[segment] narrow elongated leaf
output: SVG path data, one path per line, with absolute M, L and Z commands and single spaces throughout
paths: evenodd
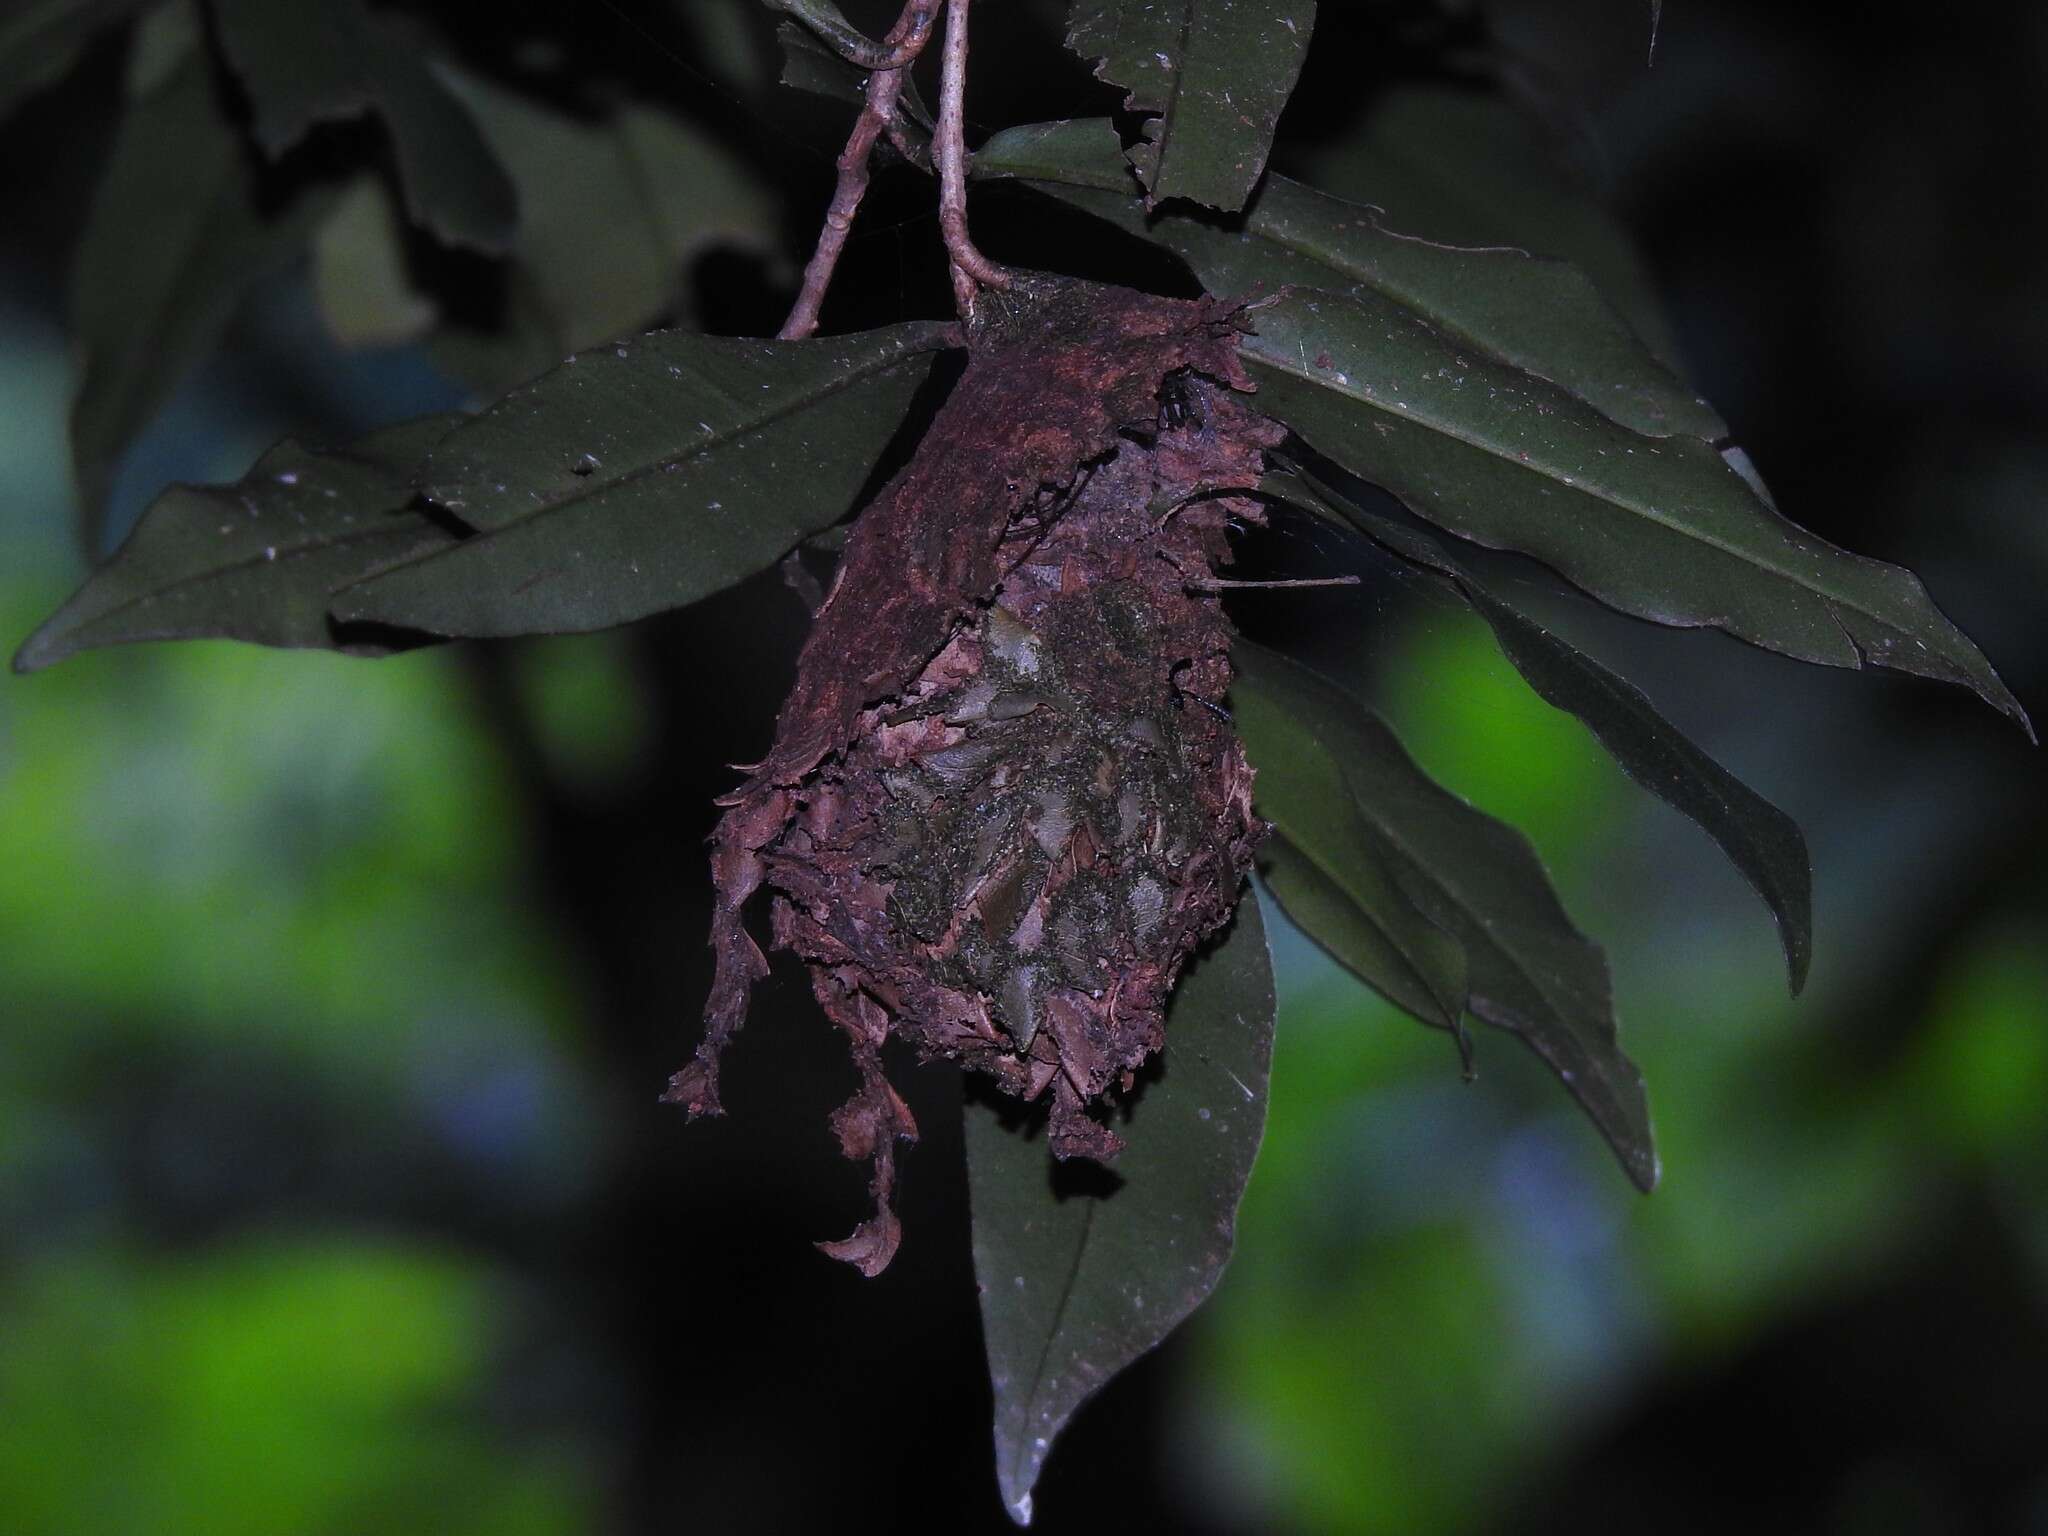
M 1244 348 L 1264 409 L 1347 470 L 1389 490 L 1424 518 L 1477 543 L 1531 554 L 1613 608 L 1668 625 L 1714 627 L 1797 659 L 1845 667 L 1887 667 L 1964 685 L 2032 732 L 2025 713 L 1975 646 L 1937 609 L 1913 573 L 1830 546 L 1774 513 L 1711 444 L 1689 437 L 1650 439 L 1626 431 L 1552 384 L 1484 359 L 1377 294 L 1292 293 L 1258 310 Z
M 1110 1178 L 1082 1162 L 1055 1168 L 1041 1135 L 1022 1135 L 993 1104 L 970 1103 L 966 1131 L 974 1258 L 994 1394 L 997 1473 L 1005 1505 L 1020 1525 L 1031 1520 L 1031 1493 L 1053 1441 L 1080 1405 L 1130 1363 L 1156 1346 L 1211 1293 L 1233 1249 L 1235 1217 L 1264 1129 L 1275 1000 L 1265 933 L 1256 898 L 1246 897 L 1227 936 L 1183 975 L 1170 1007 L 1162 1072 L 1146 1084 L 1123 1131 L 1128 1143 Z
M 1229 211 L 1240 209 L 1263 171 L 1277 122 L 1298 78 L 1315 20 L 1315 0 L 1073 0 L 1067 37 L 1070 48 L 1095 64 L 1098 78 L 1127 89 L 1126 107 L 1149 117 L 1129 157 L 1153 204 L 1177 196 Z
M 1241 735 L 1260 773 L 1254 793 L 1268 796 L 1297 759 L 1271 745 L 1303 730 L 1313 731 L 1340 761 L 1354 803 L 1373 831 L 1377 859 L 1417 909 L 1461 941 L 1466 955 L 1470 1012 L 1518 1036 L 1551 1066 L 1606 1138 L 1632 1181 L 1646 1191 L 1656 1184 L 1658 1168 L 1641 1074 L 1618 1046 L 1607 964 L 1599 949 L 1572 925 L 1526 837 L 1443 790 L 1416 765 L 1387 726 L 1330 681 L 1261 647 L 1241 640 L 1232 650 L 1238 677 L 1231 696 Z
M 1257 812 L 1273 824 L 1276 834 L 1260 852 L 1269 886 L 1295 921 L 1390 1001 L 1427 1023 L 1455 1030 L 1466 1007 L 1465 955 L 1458 939 L 1423 915 L 1392 877 L 1382 839 L 1367 810 L 1358 804 L 1342 763 L 1348 743 L 1343 722 L 1275 708 L 1264 694 L 1252 691 L 1248 706 L 1237 711 L 1237 728 L 1258 773 L 1255 788 Z
M 1349 864 L 1343 871 L 1349 878 L 1341 882 L 1326 871 L 1328 860 L 1319 861 L 1277 829 L 1260 847 L 1259 860 L 1266 885 L 1288 916 L 1340 963 L 1379 993 L 1424 1022 L 1456 1032 L 1463 1014 L 1465 961 L 1462 947 L 1454 937 L 1429 925 L 1391 882 L 1375 857 Z M 1385 922 L 1350 891 L 1362 880 L 1397 904 L 1405 921 L 1427 931 L 1426 959 L 1434 962 L 1434 975 L 1422 975 L 1412 952 L 1425 947 L 1411 942 L 1405 950 L 1390 939 Z
M 1505 655 L 1542 699 L 1584 723 L 1632 780 L 1702 826 L 1764 899 L 1777 922 L 1795 995 L 1805 983 L 1812 947 L 1811 861 L 1798 824 L 1710 758 L 1664 718 L 1637 688 L 1499 598 L 1434 540 L 1391 519 L 1370 513 L 1310 479 L 1271 477 L 1266 489 L 1361 531 L 1393 553 L 1445 576 L 1490 625 Z
M 299 141 L 314 124 L 378 113 L 391 135 L 409 217 L 443 241 L 495 254 L 509 245 L 518 211 L 513 186 L 463 104 L 444 86 L 412 43 L 368 15 L 358 0 L 214 0 L 221 48 L 250 98 L 256 140 L 274 158 Z
M 0 118 L 5 118 L 22 101 L 64 77 L 97 34 L 117 24 L 143 7 L 147 0 L 14 0 L 0 17 Z
M 334 201 L 331 191 L 311 190 L 275 212 L 260 212 L 241 144 L 218 112 L 203 58 L 192 56 L 132 103 L 120 123 L 70 274 L 71 331 L 78 343 L 83 370 L 71 417 L 73 451 L 89 549 L 97 554 L 107 481 L 113 461 L 214 343 L 246 291 L 302 254 L 312 229 Z
M 1507 247 L 1472 248 L 1442 244 L 1385 229 L 1378 209 L 1336 198 L 1278 174 L 1268 175 L 1246 206 L 1241 220 L 1224 222 L 1169 210 L 1148 216 L 1124 168 L 1113 130 L 1105 118 L 1023 126 L 996 135 L 975 155 L 977 176 L 1015 178 L 1175 252 L 1211 293 L 1242 296 L 1290 285 L 1354 294 L 1364 290 L 1399 303 L 1478 355 L 1552 382 L 1618 423 L 1644 435 L 1725 438 L 1726 422 L 1655 357 L 1576 266 Z
M 1546 130 L 1510 92 L 1476 92 L 1465 83 L 1412 81 L 1377 92 L 1345 134 L 1303 151 L 1296 174 L 1312 185 L 1347 199 L 1383 207 L 1392 229 L 1463 247 L 1510 245 L 1565 259 L 1586 273 L 1654 353 L 1676 367 L 1681 357 L 1652 276 L 1626 229 L 1558 155 L 1557 134 Z M 1554 28 L 1555 6 L 1539 0 L 1531 9 L 1547 9 Z M 1576 40 L 1560 36 L 1559 46 L 1573 50 Z M 1501 7 L 1488 5 L 1489 21 L 1499 18 Z
M 847 512 L 941 349 L 957 336 L 950 326 L 915 322 L 853 336 L 791 342 L 661 332 L 584 354 L 499 401 L 437 445 L 421 476 L 429 498 L 482 535 L 351 588 L 336 599 L 334 614 L 453 636 L 578 632 L 614 625 L 688 603 L 754 574 Z
M 135 641 L 222 637 L 275 646 L 372 652 L 388 648 L 374 636 L 337 637 L 326 613 L 331 593 L 369 572 L 452 543 L 455 536 L 416 504 L 409 478 L 433 442 L 462 418 L 451 414 L 422 418 L 368 436 L 344 449 L 314 452 L 288 439 L 267 452 L 239 483 L 216 486 L 173 486 L 154 501 L 117 553 L 22 646 L 13 663 L 18 672 L 38 670 L 85 649 Z

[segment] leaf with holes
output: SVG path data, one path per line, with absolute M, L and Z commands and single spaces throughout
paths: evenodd
M 1029 1523 L 1033 1489 L 1053 1441 L 1083 1402 L 1168 1334 L 1211 1293 L 1232 1252 L 1236 1214 L 1263 1133 L 1275 1002 L 1264 927 L 1256 898 L 1247 895 L 1222 941 L 1186 971 L 1171 1002 L 1162 1068 L 1137 1097 L 1113 1174 L 1081 1161 L 1055 1166 L 1041 1137 L 1004 1122 L 1008 1104 L 970 1103 L 966 1131 L 974 1258 L 994 1394 L 997 1473 L 1004 1502 L 1019 1524 Z
M 582 354 L 499 401 L 436 445 L 421 475 L 428 498 L 480 535 L 347 589 L 334 601 L 335 616 L 461 637 L 576 632 L 608 627 L 689 603 L 763 570 L 805 537 L 843 517 L 897 429 L 938 352 L 958 338 L 950 325 L 911 323 L 856 335 L 792 342 L 661 332 Z
M 1127 90 L 1126 108 L 1146 116 L 1141 139 L 1128 156 L 1153 205 L 1171 198 L 1184 198 L 1228 211 L 1240 209 L 1264 170 L 1275 128 L 1299 75 L 1315 19 L 1315 0 L 1073 0 L 1067 35 L 1068 46 L 1096 66 L 1096 77 Z
M 375 655 L 393 649 L 393 636 L 337 634 L 327 614 L 331 594 L 368 573 L 453 544 L 455 535 L 416 503 L 409 477 L 434 442 L 462 419 L 453 414 L 427 417 L 380 431 L 338 450 L 314 452 L 288 439 L 264 454 L 240 482 L 219 486 L 174 486 L 158 497 L 114 556 L 23 645 L 14 662 L 16 671 L 35 671 L 89 648 L 141 641 L 221 637 L 280 647 L 333 649 Z

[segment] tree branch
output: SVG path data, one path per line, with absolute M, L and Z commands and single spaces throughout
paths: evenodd
M 891 56 L 903 55 L 902 66 L 877 68 L 866 83 L 863 106 L 837 163 L 838 181 L 796 301 L 777 336 L 781 339 L 801 339 L 815 333 L 823 301 L 869 181 L 869 161 L 877 140 L 894 121 L 896 102 L 908 77 L 907 68 L 921 53 L 928 40 L 940 0 L 909 0 L 886 40 Z M 803 10 L 792 9 L 790 14 L 803 15 Z
M 968 54 L 968 0 L 947 0 L 947 22 L 942 64 L 941 100 L 932 151 L 941 180 L 940 226 L 950 260 L 957 307 L 965 319 L 981 286 L 1006 289 L 1011 285 L 1010 273 L 984 256 L 973 244 L 968 231 L 966 200 L 966 154 L 964 138 L 965 73 Z
M 850 24 L 829 0 L 767 0 L 769 8 L 791 16 L 849 62 L 868 70 L 896 70 L 915 62 L 923 42 L 913 45 L 899 41 L 892 31 L 889 43 L 878 44 Z

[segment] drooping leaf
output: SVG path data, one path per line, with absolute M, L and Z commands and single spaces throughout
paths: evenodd
M 975 156 L 976 175 L 1014 177 L 1175 252 L 1212 294 L 1246 296 L 1291 285 L 1348 293 L 1369 291 L 1402 305 L 1454 340 L 1488 359 L 1553 382 L 1613 421 L 1648 436 L 1683 434 L 1718 440 L 1728 432 L 1721 418 L 1649 351 L 1579 268 L 1509 247 L 1459 247 L 1396 232 L 1384 226 L 1380 209 L 1336 198 L 1275 173 L 1264 179 L 1238 220 L 1224 221 L 1169 210 L 1148 215 L 1127 174 L 1108 119 L 1019 126 L 995 135 Z
M 0 16 L 0 120 L 8 116 L 21 102 L 64 77 L 96 36 L 141 9 L 148 0 L 14 0 Z
M 1290 732 L 1313 731 L 1341 764 L 1354 803 L 1373 831 L 1378 860 L 1417 909 L 1463 943 L 1470 1011 L 1483 1021 L 1516 1034 L 1550 1065 L 1601 1131 L 1632 1181 L 1646 1191 L 1656 1184 L 1658 1168 L 1641 1074 L 1619 1047 L 1605 956 L 1571 924 L 1527 838 L 1442 789 L 1410 758 L 1389 728 L 1328 679 L 1258 646 L 1241 640 L 1232 650 L 1238 678 L 1231 695 L 1241 734 L 1260 774 L 1254 795 L 1270 795 L 1296 759 L 1270 745 Z
M 966 1132 L 974 1259 L 995 1400 L 995 1450 L 1000 1490 L 1014 1520 L 1029 1523 L 1032 1491 L 1053 1441 L 1080 1405 L 1123 1369 L 1159 1343 L 1213 1291 L 1233 1248 L 1235 1217 L 1264 1128 L 1275 999 L 1264 929 L 1256 898 L 1247 896 L 1224 940 L 1187 970 L 1172 1000 L 1161 1072 L 1146 1083 L 1122 1132 L 1128 1142 L 1109 1178 L 1085 1162 L 1054 1166 L 1040 1134 L 1021 1134 L 994 1104 L 969 1103 Z
M 1811 862 L 1802 832 L 1792 819 L 1728 772 L 1661 716 L 1640 690 L 1496 596 L 1435 540 L 1392 519 L 1366 511 L 1309 477 L 1270 477 L 1267 491 L 1360 531 L 1395 554 L 1444 576 L 1490 625 L 1505 655 L 1542 699 L 1583 722 L 1632 780 L 1696 823 L 1716 841 L 1765 902 L 1776 920 L 1795 995 L 1804 985 L 1812 949 Z
M 98 552 L 107 483 L 115 458 L 213 344 L 247 290 L 296 259 L 334 198 L 326 188 L 303 192 L 279 210 L 260 209 L 240 142 L 218 111 L 203 58 L 190 54 L 123 114 L 75 256 L 71 277 L 71 329 L 81 357 L 81 378 L 71 417 L 72 444 L 88 549 Z
M 326 614 L 331 593 L 370 572 L 452 543 L 455 536 L 416 503 L 409 479 L 433 442 L 462 418 L 453 414 L 426 417 L 369 435 L 341 450 L 313 451 L 287 439 L 263 455 L 241 482 L 217 486 L 172 486 L 154 501 L 115 555 L 22 646 L 13 663 L 18 672 L 38 670 L 89 648 L 148 640 L 224 637 L 281 647 L 342 649 L 364 654 L 390 648 L 375 635 L 337 636 Z
M 1359 805 L 1343 765 L 1348 743 L 1345 723 L 1282 709 L 1254 686 L 1236 712 L 1238 733 L 1258 773 L 1254 791 L 1257 813 L 1273 824 L 1276 833 L 1259 852 L 1270 889 L 1295 920 L 1343 963 L 1392 1002 L 1427 1023 L 1455 1031 L 1467 1005 L 1466 960 L 1458 939 L 1421 913 L 1389 872 L 1392 860 L 1369 810 Z
M 1243 349 L 1260 389 L 1261 407 L 1345 469 L 1392 492 L 1419 515 L 1466 539 L 1535 556 L 1611 607 L 1667 626 L 1716 628 L 1801 660 L 1853 668 L 1871 664 L 1965 685 L 2032 732 L 2023 710 L 1975 646 L 1937 609 L 1913 573 L 1830 546 L 1774 513 L 1711 444 L 1690 437 L 1648 438 L 1626 431 L 1549 382 L 1491 362 L 1376 293 L 1294 293 L 1258 309 Z
M 1066 37 L 1071 49 L 1096 65 L 1097 77 L 1127 90 L 1126 108 L 1147 115 L 1141 142 L 1132 147 L 1129 157 L 1153 205 L 1170 198 L 1185 198 L 1231 212 L 1241 208 L 1263 171 L 1277 122 L 1298 78 L 1315 20 L 1315 0 L 1073 0 Z
M 756 573 L 845 513 L 896 429 L 938 351 L 957 338 L 949 325 L 911 323 L 857 335 L 786 343 L 664 331 L 582 354 L 499 401 L 443 440 L 430 456 L 420 479 L 430 500 L 479 532 L 479 536 L 351 588 L 336 599 L 334 614 L 455 637 L 589 631 L 686 604 Z
M 389 130 L 410 219 L 445 242 L 491 253 L 502 252 L 511 238 L 518 211 L 513 186 L 464 105 L 445 87 L 413 42 L 370 16 L 358 0 L 302 0 L 280 5 L 270 0 L 213 0 L 221 48 L 249 96 L 256 142 L 273 159 L 299 141 L 314 124 L 377 113 Z
M 1454 937 L 1429 925 L 1391 882 L 1376 862 L 1349 864 L 1343 883 L 1285 833 L 1275 830 L 1261 846 L 1258 859 L 1267 887 L 1292 921 L 1348 969 L 1376 991 L 1424 1022 L 1456 1032 L 1459 1028 L 1465 1005 L 1463 948 Z M 1390 939 L 1383 921 L 1348 889 L 1364 880 L 1376 896 L 1399 907 L 1406 921 L 1429 935 L 1427 957 L 1435 962 L 1435 977 L 1420 976 L 1417 963 Z
M 728 150 L 676 118 L 639 104 L 625 103 L 603 121 L 585 122 L 468 73 L 450 72 L 447 82 L 469 109 L 517 187 L 520 214 L 508 282 L 508 314 L 499 334 L 442 332 L 435 340 L 436 358 L 489 395 L 499 394 L 569 354 L 673 320 L 683 309 L 689 263 L 719 243 L 767 252 L 777 249 L 778 214 L 773 199 Z

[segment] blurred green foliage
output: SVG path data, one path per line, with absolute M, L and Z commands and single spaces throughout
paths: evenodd
M 234 1241 L 196 1256 L 168 1258 L 127 1253 L 117 1244 L 39 1264 L 6 1286 L 0 1362 L 0 1489 L 11 1529 L 41 1533 L 161 1532 L 165 1536 L 249 1536 L 384 1529 L 546 1536 L 586 1529 L 592 1493 L 587 1469 L 562 1448 L 513 1456 L 477 1403 L 503 1301 L 484 1268 L 455 1254 L 337 1233 Z

